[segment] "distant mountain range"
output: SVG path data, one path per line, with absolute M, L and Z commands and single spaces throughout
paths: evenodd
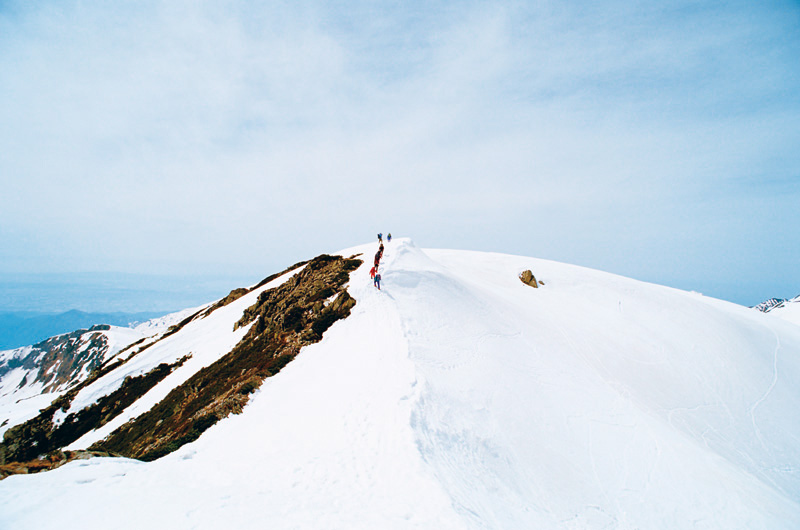
M 753 307 L 753 308 L 766 313 L 777 307 L 782 307 L 787 300 L 785 299 L 771 298 L 767 300 Z
M 37 343 L 51 337 L 79 329 L 84 329 L 103 324 L 126 327 L 162 316 L 165 312 L 113 313 L 91 313 L 75 310 L 61 313 L 9 312 L 0 312 L 0 350 L 11 349 Z

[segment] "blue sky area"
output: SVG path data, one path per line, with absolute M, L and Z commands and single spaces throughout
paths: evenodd
M 0 273 L 6 278 L 27 274 L 124 273 L 134 275 L 260 278 L 302 259 L 372 240 L 378 230 L 412 238 L 418 246 L 496 251 L 574 263 L 751 305 L 766 298 L 800 295 L 800 3 L 794 1 L 728 2 L 664 1 L 330 2 L 172 2 L 0 2 Z

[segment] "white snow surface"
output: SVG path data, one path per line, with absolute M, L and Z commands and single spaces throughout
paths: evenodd
M 11 477 L 0 482 L 0 528 L 31 529 L 64 528 L 64 521 L 80 521 L 81 528 L 215 528 L 657 529 L 800 529 L 800 326 L 726 302 L 587 269 L 533 258 L 464 251 L 418 249 L 406 238 L 387 243 L 381 269 L 383 290 L 373 288 L 368 274 L 376 244 L 341 251 L 342 256 L 362 252 L 366 263 L 352 274 L 348 290 L 357 301 L 350 317 L 334 324 L 320 342 L 304 349 L 294 362 L 263 384 L 242 413 L 219 422 L 193 443 L 152 463 L 107 458 L 73 462 L 48 473 Z M 159 358 L 173 360 L 191 351 L 201 365 L 235 342 L 231 327 L 211 323 L 219 310 L 161 342 Z M 516 275 L 528 268 L 545 284 L 537 290 L 521 283 Z M 251 300 L 242 300 L 216 317 L 229 323 Z M 157 398 L 149 394 L 138 404 L 140 412 Z

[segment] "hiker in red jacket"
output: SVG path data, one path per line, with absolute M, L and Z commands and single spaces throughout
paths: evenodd
M 373 266 L 370 270 L 370 278 L 373 279 L 374 279 L 377 273 L 377 267 Z

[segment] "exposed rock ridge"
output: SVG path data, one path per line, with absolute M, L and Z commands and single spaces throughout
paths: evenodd
M 323 333 L 336 321 L 349 315 L 355 301 L 346 291 L 349 273 L 361 265 L 362 260 L 322 255 L 307 263 L 305 268 L 280 286 L 263 292 L 256 303 L 245 311 L 237 327 L 256 321 L 246 335 L 232 351 L 211 365 L 201 370 L 166 396 L 163 400 L 147 412 L 125 424 L 89 449 L 109 452 L 143 460 L 157 459 L 196 439 L 208 428 L 231 413 L 240 413 L 252 393 L 266 378 L 275 374 L 298 354 L 302 347 L 321 340 Z
M 101 345 L 99 336 L 92 347 L 81 348 L 75 339 L 88 331 L 81 330 L 44 341 L 22 357 L 12 358 L 9 369 L 23 366 L 34 370 L 43 360 L 52 358 L 52 362 L 38 371 L 54 380 L 52 374 L 75 373 L 84 363 L 71 362 L 69 355 L 77 353 L 85 363 L 88 357 L 93 370 L 81 380 L 64 381 L 66 391 L 36 417 L 8 430 L 0 447 L 0 464 L 5 466 L 3 474 L 51 469 L 57 465 L 34 463 L 37 458 L 63 464 L 64 458 L 47 458 L 88 432 L 110 421 L 184 362 L 187 356 L 171 365 L 160 364 L 141 376 L 127 378 L 120 387 L 82 410 L 69 414 L 60 422 L 54 421 L 57 411 L 67 412 L 76 395 L 84 388 L 101 377 L 115 370 L 154 344 L 180 331 L 183 327 L 284 274 L 308 263 L 309 267 L 277 288 L 264 292 L 237 325 L 245 325 L 257 318 L 263 318 L 266 324 L 257 323 L 237 346 L 221 360 L 201 371 L 167 397 L 158 412 L 145 414 L 126 424 L 96 446 L 120 446 L 120 454 L 153 460 L 196 438 L 207 428 L 231 412 L 239 413 L 251 394 L 265 378 L 274 374 L 294 357 L 302 346 L 318 341 L 323 333 L 333 322 L 348 315 L 355 302 L 344 289 L 350 272 L 362 264 L 360 260 L 322 255 L 310 262 L 301 262 L 268 277 L 251 289 L 235 289 L 229 296 L 210 307 L 196 312 L 157 336 L 136 340 L 102 364 L 108 341 Z M 148 424 L 148 418 L 164 416 L 164 409 L 177 395 L 188 408 L 188 415 L 181 410 L 173 410 L 173 421 L 157 422 L 166 426 L 151 433 L 155 426 Z M 143 452 L 133 441 L 144 435 L 148 438 Z M 98 332 L 108 327 L 96 326 L 89 331 Z M 47 345 L 55 350 L 34 349 Z M 174 432 L 164 435 L 163 431 L 174 428 Z

